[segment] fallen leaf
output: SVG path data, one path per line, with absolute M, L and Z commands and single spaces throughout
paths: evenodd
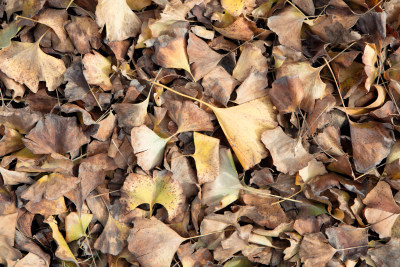
M 40 214 L 46 216 L 54 215 L 58 215 L 67 212 L 67 208 L 66 206 L 64 197 L 59 197 L 58 199 L 52 200 L 48 200 L 44 198 L 42 198 L 39 202 L 29 201 L 25 206 L 26 209 L 30 212 L 34 214 Z
M 150 93 L 147 98 L 143 101 L 139 103 L 134 104 L 128 103 L 117 103 L 113 105 L 113 109 L 114 109 L 117 115 L 117 119 L 119 127 L 128 127 L 126 128 L 138 127 L 144 124 L 146 118 L 148 117 L 147 113 L 148 103 L 149 105 Z
M 376 66 L 374 65 L 377 63 L 378 57 L 378 53 L 376 49 L 375 44 L 366 44 L 362 58 L 363 63 L 365 64 L 364 69 L 365 72 L 367 76 L 367 78 L 365 82 L 365 88 L 369 91 L 371 86 L 374 82 L 376 78 L 378 75 L 378 70 Z
M 67 243 L 78 239 L 86 235 L 86 231 L 93 217 L 93 214 L 89 214 L 83 213 L 80 215 L 76 212 L 72 212 L 67 215 L 65 219 L 66 237 L 65 239 Z
M 152 267 L 169 267 L 180 244 L 185 240 L 169 227 L 157 219 L 153 217 L 150 219 L 139 218 L 134 220 L 134 227 L 130 232 L 128 239 L 128 249 L 137 259 L 141 265 Z M 149 241 L 149 236 L 153 237 Z M 157 254 L 157 258 L 153 256 Z
M 364 123 L 357 123 L 351 122 L 350 127 L 354 161 L 355 167 L 357 171 L 363 173 L 368 171 L 380 163 L 385 158 L 389 155 L 391 147 L 394 143 L 392 130 L 386 128 L 384 124 L 373 121 Z
M 85 54 L 90 53 L 92 48 L 96 49 L 100 48 L 101 44 L 101 37 L 98 31 L 98 27 L 96 23 L 93 19 L 89 17 L 71 16 L 72 21 L 65 26 L 65 30 L 69 33 L 68 34 L 71 39 L 73 44 L 80 54 Z
M 124 40 L 130 37 L 135 37 L 140 31 L 141 22 L 137 15 L 132 11 L 126 1 L 127 0 L 119 0 L 115 1 L 109 0 L 100 0 L 96 7 L 96 21 L 99 26 L 102 27 L 106 26 L 106 30 L 107 34 L 106 36 L 107 40 L 112 41 L 119 41 Z
M 89 137 L 83 134 L 82 129 L 78 125 L 75 117 L 64 117 L 52 114 L 48 114 L 36 124 L 36 125 L 23 139 L 25 146 L 31 151 L 36 154 L 51 154 L 54 156 L 59 158 L 60 156 L 78 149 L 83 145 L 89 142 Z
M 319 232 L 318 233 L 306 234 L 301 242 L 300 247 L 299 253 L 301 260 L 304 264 L 305 267 L 324 267 L 331 259 L 336 252 L 336 251 L 328 242 L 326 238 L 323 233 Z
M 289 113 L 296 112 L 299 108 L 302 100 L 304 96 L 304 92 L 301 81 L 298 76 L 284 76 L 272 82 L 272 87 L 269 93 L 272 102 L 276 107 L 280 113 Z
M 155 133 L 144 125 L 143 125 L 139 127 L 134 127 L 131 132 L 131 137 L 133 150 L 138 159 L 138 165 L 140 166 L 145 170 L 149 170 L 162 163 L 163 156 L 165 147 L 170 138 L 162 138 Z
M 47 265 L 45 261 L 40 257 L 37 255 L 33 253 L 30 252 L 26 255 L 13 266 L 18 267 L 26 267 L 33 266 L 42 267 L 46 267 Z
M 173 219 L 177 214 L 185 201 L 182 189 L 178 182 L 171 178 L 172 174 L 166 171 L 154 171 L 153 178 L 147 175 L 142 175 L 134 173 L 128 175 L 127 179 L 126 179 L 122 188 L 123 195 L 121 200 L 129 211 L 133 210 L 142 204 L 148 204 L 150 207 L 150 214 L 152 213 L 153 207 L 156 203 L 161 204 L 168 212 L 169 219 Z
M 307 152 L 299 141 L 291 138 L 284 133 L 281 127 L 275 127 L 277 128 L 267 130 L 263 132 L 261 139 L 265 146 L 271 154 L 274 164 L 279 171 L 293 175 L 298 171 L 306 167 L 309 161 L 313 160 L 313 156 Z
M 129 228 L 125 224 L 121 223 L 113 218 L 111 214 L 109 214 L 107 222 L 100 236 L 99 236 L 94 244 L 94 247 L 104 253 L 105 253 L 117 256 L 124 248 L 128 244 L 127 239 L 129 235 Z
M 239 180 L 237 172 L 235 167 L 233 161 L 232 155 L 230 149 L 222 148 L 219 151 L 219 175 L 214 181 L 203 184 L 202 191 L 202 196 L 201 201 L 203 205 L 209 205 L 212 209 L 217 210 L 221 209 L 238 199 L 239 192 L 243 187 Z
M 243 49 L 238 61 L 233 71 L 232 76 L 239 81 L 243 82 L 253 71 L 257 71 L 262 74 L 266 74 L 268 70 L 267 59 L 262 55 L 265 50 L 262 43 L 247 43 L 243 45 Z
M 45 175 L 39 179 L 32 185 L 21 194 L 21 197 L 26 200 L 30 200 L 35 202 L 39 202 L 43 198 L 50 200 L 55 200 L 61 197 L 66 193 L 76 188 L 79 182 L 79 178 L 71 176 L 58 173 L 52 173 L 48 175 Z
M 279 12 L 279 14 L 268 18 L 268 24 L 267 22 L 268 27 L 278 35 L 279 41 L 281 44 L 295 49 L 300 52 L 302 48 L 300 38 L 302 25 L 306 17 L 297 9 L 292 6 L 289 6 Z M 291 25 L 290 30 L 286 25 Z
M 72 261 L 78 265 L 78 263 L 70 249 L 67 243 L 62 235 L 59 230 L 56 222 L 53 217 L 49 216 L 51 217 L 46 218 L 45 222 L 51 227 L 53 235 L 53 239 L 57 242 L 58 246 L 58 247 L 54 255 L 62 260 L 68 261 Z
M 41 50 L 39 44 L 40 39 L 37 43 L 15 42 L 11 42 L 11 45 L 5 48 L 0 51 L 0 70 L 8 76 L 18 82 L 27 86 L 31 91 L 35 93 L 38 91 L 39 81 L 45 81 L 49 91 L 54 91 L 63 81 L 63 76 L 66 71 L 66 68 L 62 60 L 53 57 L 48 55 Z
M 236 90 L 237 97 L 234 101 L 235 103 L 242 104 L 256 99 L 262 97 L 266 96 L 269 92 L 266 88 L 268 85 L 268 80 L 264 72 L 259 72 L 261 71 L 255 70 L 253 66 L 249 74 L 242 83 Z
M 0 48 L 2 49 L 7 47 L 11 45 L 11 39 L 14 38 L 20 29 L 20 28 L 15 21 L 13 21 L 6 27 L 1 30 L 0 31 Z
M 214 181 L 218 177 L 219 173 L 219 146 L 220 140 L 206 135 L 195 132 L 193 135 L 195 147 L 195 153 L 191 156 L 194 158 L 196 166 L 198 183 L 201 184 Z
M 238 16 L 241 14 L 245 4 L 245 0 L 230 0 L 232 1 L 226 0 L 221 0 L 221 4 L 223 8 L 233 16 Z
M 313 109 L 315 100 L 320 99 L 324 96 L 325 92 L 326 84 L 320 79 L 320 73 L 323 67 L 314 68 L 307 62 L 297 62 L 295 63 L 285 63 L 278 68 L 277 73 L 277 79 L 281 78 L 285 76 L 298 76 L 301 82 L 304 91 L 304 95 L 303 99 L 301 103 L 301 107 L 310 112 Z
M 28 173 L 15 171 L 8 170 L 1 167 L 0 166 L 0 171 L 3 181 L 4 184 L 7 185 L 15 185 L 19 184 L 24 183 L 32 184 L 34 181 L 33 179 L 29 177 Z
M 95 85 L 99 85 L 102 89 L 106 90 L 112 90 L 113 86 L 110 80 L 109 76 L 112 72 L 111 65 L 111 61 L 94 50 L 93 53 L 89 53 L 84 56 L 82 60 L 84 67 L 83 74 L 89 84 Z

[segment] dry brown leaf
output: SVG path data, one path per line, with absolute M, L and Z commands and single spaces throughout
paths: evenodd
M 198 80 L 202 78 L 216 67 L 219 62 L 224 56 L 220 54 L 211 49 L 205 42 L 191 33 L 189 33 L 188 45 L 187 50 L 189 57 L 189 62 L 191 65 L 191 69 L 193 70 L 193 74 L 196 80 Z
M 299 51 L 302 49 L 300 37 L 302 25 L 306 17 L 297 9 L 292 6 L 289 6 L 282 10 L 276 15 L 268 18 L 268 24 L 267 22 L 268 27 L 278 35 L 279 41 L 282 45 L 290 47 Z M 287 26 L 290 25 L 290 28 Z
M 82 60 L 84 67 L 83 74 L 89 84 L 101 86 L 100 87 L 105 90 L 112 90 L 113 86 L 110 80 L 109 76 L 112 72 L 111 65 L 111 61 L 103 56 L 99 53 L 93 50 L 93 54 L 89 53 L 84 56 Z
M 83 134 L 82 129 L 78 125 L 75 117 L 64 117 L 50 114 L 52 115 L 46 115 L 44 119 L 40 120 L 32 130 L 27 134 L 23 140 L 24 143 L 29 150 L 36 154 L 50 154 L 56 157 L 61 157 L 65 154 L 79 149 L 83 145 L 89 142 L 89 138 Z
M 71 39 L 73 44 L 80 54 L 86 54 L 90 52 L 92 48 L 96 49 L 100 48 L 101 44 L 101 37 L 98 31 L 98 27 L 96 23 L 93 19 L 89 17 L 71 16 L 73 21 L 66 25 L 65 28 L 68 34 Z
M 274 162 L 274 164 L 279 171 L 293 175 L 294 174 L 301 169 L 307 166 L 308 162 L 312 160 L 313 156 L 306 151 L 301 143 L 297 140 L 291 138 L 284 133 L 281 127 L 277 127 L 274 129 L 270 129 L 263 132 L 261 139 L 265 146 L 270 152 Z
M 391 147 L 394 143 L 393 134 L 392 130 L 386 128 L 384 124 L 373 121 L 363 123 L 357 123 L 351 122 L 350 127 L 354 161 L 355 167 L 357 171 L 363 173 L 368 171 L 377 165 L 389 155 Z
M 268 85 L 268 80 L 266 76 L 265 72 L 261 72 L 252 67 L 249 75 L 236 90 L 236 94 L 237 96 L 234 102 L 240 104 L 254 100 L 261 97 L 266 96 L 269 92 L 265 89 Z
M 141 265 L 152 267 L 169 267 L 178 248 L 185 239 L 180 236 L 168 226 L 157 219 L 153 217 L 150 219 L 139 218 L 134 220 L 134 227 L 130 232 L 128 239 L 128 249 L 137 259 Z M 152 238 L 148 239 L 150 235 Z
M 38 91 L 39 81 L 45 81 L 49 91 L 54 91 L 63 81 L 63 76 L 66 71 L 66 68 L 63 61 L 48 55 L 41 50 L 39 45 L 39 41 L 35 43 L 18 42 L 14 42 L 9 46 L 0 51 L 0 70 L 8 76 L 18 82 L 27 86 L 31 91 L 35 93 Z
M 299 255 L 301 260 L 304 264 L 305 267 L 324 267 L 331 259 L 336 252 L 336 251 L 328 242 L 325 236 L 321 232 L 317 232 L 319 233 L 306 234 L 301 242 L 300 246 Z
M 296 112 L 300 106 L 300 104 L 304 96 L 304 92 L 301 81 L 298 76 L 285 76 L 281 78 L 276 80 L 272 84 L 272 88 L 269 92 L 270 97 L 272 102 L 276 107 L 280 113 L 287 113 Z

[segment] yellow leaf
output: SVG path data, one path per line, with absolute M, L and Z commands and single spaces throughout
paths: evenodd
M 153 177 L 132 173 L 128 175 L 121 190 L 123 194 L 121 200 L 126 206 L 127 210 L 133 210 L 141 204 L 150 204 L 150 213 L 152 213 L 153 207 L 156 203 L 163 205 L 168 212 L 169 219 L 174 218 L 178 213 L 182 204 L 184 203 L 185 199 L 180 184 L 171 177 L 172 174 L 166 171 L 153 171 Z
M 93 217 L 93 214 L 84 214 L 86 213 L 81 214 L 81 216 L 76 212 L 71 212 L 66 216 L 65 220 L 66 236 L 66 242 L 70 242 L 78 239 L 85 235 L 86 230 Z
M 277 126 L 276 117 L 276 113 L 268 95 L 245 103 L 237 106 L 226 108 L 217 108 L 203 101 L 178 92 L 160 83 L 153 82 L 153 84 L 160 86 L 177 94 L 199 102 L 211 108 L 216 116 L 221 127 L 226 137 L 244 169 L 247 170 L 260 162 L 263 158 L 267 156 L 267 151 L 261 140 L 261 135 L 265 130 L 274 128 Z
M 191 156 L 194 158 L 196 165 L 198 181 L 201 184 L 214 181 L 219 173 L 219 139 L 215 138 L 195 132 L 193 136 L 194 137 L 195 153 Z
M 232 15 L 235 16 L 239 16 L 242 12 L 245 2 L 245 0 L 221 0 L 221 3 L 222 7 Z
M 137 11 L 139 11 L 148 6 L 152 4 L 152 1 L 150 0 L 127 0 L 127 3 L 131 9 L 133 9 Z
M 56 249 L 55 255 L 62 260 L 76 262 L 74 263 L 78 264 L 66 241 L 60 232 L 58 228 L 57 223 L 52 216 L 50 216 L 44 221 L 51 227 L 53 234 L 53 239 L 57 242 L 58 246 L 57 251 Z
M 267 151 L 261 140 L 261 135 L 265 130 L 274 128 L 277 126 L 276 119 L 276 115 L 269 97 L 267 96 L 250 101 L 240 105 L 228 108 L 221 108 L 211 107 L 216 116 L 220 125 L 232 148 L 244 169 L 247 170 L 260 162 L 263 158 L 267 156 Z
M 11 45 L 5 48 L 0 51 L 0 70 L 8 76 L 18 82 L 26 85 L 32 92 L 36 93 L 38 90 L 39 81 L 45 81 L 49 91 L 54 91 L 63 81 L 63 76 L 66 70 L 66 68 L 63 61 L 48 55 L 41 50 L 39 45 L 40 39 L 36 43 L 16 42 L 11 42 Z

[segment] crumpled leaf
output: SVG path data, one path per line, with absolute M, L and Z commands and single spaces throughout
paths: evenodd
M 129 174 L 124 183 L 122 189 L 123 195 L 120 200 L 125 204 L 128 211 L 133 210 L 141 204 L 149 204 L 150 208 L 150 213 L 152 213 L 153 207 L 156 203 L 163 205 L 168 212 L 169 219 L 173 219 L 177 215 L 180 210 L 180 206 L 185 202 L 182 189 L 179 183 L 172 178 L 172 173 L 165 171 L 154 171 L 152 177 L 135 173 Z
M 304 92 L 304 97 L 301 103 L 301 107 L 310 112 L 313 109 L 315 100 L 320 99 L 324 96 L 325 92 L 326 84 L 320 79 L 320 73 L 323 67 L 314 68 L 307 62 L 302 62 L 286 63 L 286 62 L 278 68 L 277 73 L 277 79 L 281 78 L 285 76 L 298 76 L 301 82 Z
M 306 234 L 301 242 L 300 247 L 299 253 L 301 260 L 304 264 L 305 267 L 324 267 L 330 260 L 336 252 L 336 251 L 328 242 L 326 238 L 323 233 L 319 232 L 317 233 Z
M 268 24 L 267 22 L 268 27 L 278 35 L 279 41 L 281 44 L 295 49 L 300 52 L 302 47 L 300 38 L 301 30 L 305 16 L 292 6 L 288 6 L 277 14 L 273 16 L 268 18 Z M 290 27 L 287 26 L 290 25 Z
M 55 200 L 77 187 L 77 183 L 79 183 L 79 178 L 59 173 L 52 173 L 48 175 L 45 175 L 38 180 L 21 194 L 22 199 L 31 200 L 35 202 L 39 202 L 43 198 L 50 200 Z
M 77 150 L 83 145 L 89 142 L 90 138 L 83 134 L 82 128 L 78 126 L 77 121 L 75 117 L 65 117 L 52 114 L 47 114 L 44 118 L 37 123 L 35 127 L 23 139 L 25 146 L 31 151 L 36 154 L 52 154 L 53 157 L 59 157 L 64 154 Z
M 89 84 L 98 85 L 105 90 L 112 90 L 113 86 L 110 80 L 109 76 L 112 72 L 111 65 L 111 61 L 103 56 L 99 53 L 93 50 L 93 54 L 89 53 L 84 56 L 82 60 L 84 67 L 83 74 Z
M 142 167 L 145 170 L 149 170 L 162 163 L 163 156 L 165 147 L 170 138 L 163 138 L 159 136 L 147 127 L 143 125 L 139 127 L 134 127 L 131 132 L 131 139 L 132 145 L 134 152 L 138 159 L 138 165 Z
M 197 175 L 199 184 L 201 184 L 214 181 L 218 177 L 219 173 L 219 146 L 220 140 L 212 137 L 195 132 L 193 135 L 195 147 L 195 154 L 191 155 L 194 159 L 196 164 Z
M 212 131 L 214 128 L 209 114 L 190 101 L 166 101 L 165 105 L 171 118 L 178 126 L 177 133 L 180 133 L 190 131 Z
M 212 70 L 216 67 L 219 62 L 224 56 L 216 52 L 212 49 L 202 40 L 193 34 L 189 33 L 187 52 L 189 57 L 189 62 L 193 71 L 194 79 L 198 80 L 202 78 Z
M 301 141 L 291 138 L 284 133 L 281 127 L 275 127 L 277 128 L 267 130 L 263 132 L 261 139 L 265 146 L 271 154 L 274 164 L 279 171 L 292 175 L 301 169 L 307 166 L 308 162 L 312 160 L 313 156 L 306 151 L 301 143 Z
M 38 42 L 34 43 L 18 42 L 11 42 L 11 45 L 5 48 L 0 51 L 0 70 L 8 76 L 18 82 L 27 86 L 32 92 L 36 93 L 38 90 L 39 81 L 45 81 L 49 91 L 54 91 L 63 81 L 63 76 L 66 71 L 66 68 L 63 61 L 48 55 L 41 50 Z
M 106 26 L 107 35 L 106 36 L 107 40 L 112 41 L 110 42 L 124 40 L 130 37 L 134 37 L 138 34 L 140 30 L 141 22 L 137 15 L 132 11 L 126 1 L 126 0 L 100 0 L 96 7 L 96 21 L 99 26 L 102 27 Z
M 108 253 L 112 255 L 118 255 L 124 248 L 127 244 L 127 239 L 129 235 L 129 228 L 125 224 L 121 223 L 113 218 L 112 214 L 109 214 L 107 222 L 100 236 L 99 236 L 94 244 L 94 247 L 104 253 Z
M 179 235 L 164 223 L 153 217 L 149 219 L 139 218 L 134 220 L 134 227 L 130 231 L 128 239 L 128 250 L 134 255 L 141 265 L 152 267 L 169 267 L 179 246 L 185 239 Z M 157 254 L 157 258 L 153 256 Z M 148 239 L 150 235 L 152 238 Z
M 385 158 L 389 155 L 391 147 L 394 143 L 392 130 L 386 128 L 384 124 L 373 121 L 363 123 L 357 123 L 351 122 L 350 127 L 354 161 L 355 167 L 357 171 L 363 173 L 368 171 L 380 163 Z

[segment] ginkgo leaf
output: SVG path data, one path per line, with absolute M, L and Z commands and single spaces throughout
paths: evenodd
M 66 216 L 65 220 L 66 240 L 68 243 L 72 241 L 77 240 L 82 237 L 85 236 L 86 230 L 88 227 L 94 215 L 93 214 L 89 214 L 83 213 L 80 215 L 76 212 L 71 212 Z
M 250 75 L 252 71 L 257 71 L 263 74 L 266 74 L 268 70 L 267 59 L 262 55 L 266 50 L 262 47 L 257 46 L 257 43 L 247 43 L 243 45 L 243 50 L 235 67 L 233 71 L 232 76 L 236 79 L 242 82 Z
M 48 200 L 44 198 L 39 201 L 40 202 L 29 201 L 25 206 L 26 209 L 30 212 L 34 214 L 40 214 L 45 216 L 56 215 L 67 212 L 67 208 L 66 206 L 64 197 L 62 196 L 55 200 Z
M 210 118 L 210 116 L 207 112 L 200 108 L 191 101 L 176 101 L 172 100 L 164 103 L 168 110 L 168 113 L 173 121 L 178 125 L 177 133 L 180 133 L 190 131 L 212 131 L 214 128 Z
M 75 262 L 77 265 L 78 263 L 70 249 L 62 234 L 60 232 L 58 228 L 57 223 L 54 218 L 51 216 L 44 221 L 51 227 L 53 235 L 53 239 L 57 242 L 58 246 L 58 247 L 54 255 L 62 260 Z
M 262 141 L 271 154 L 273 159 L 273 163 L 278 171 L 292 175 L 301 169 L 307 166 L 308 162 L 312 160 L 313 156 L 306 151 L 301 143 L 297 140 L 291 138 L 284 133 L 281 127 L 276 127 L 276 128 L 264 131 L 262 135 Z
M 219 174 L 219 146 L 220 140 L 212 137 L 195 132 L 193 135 L 195 147 L 195 153 L 191 156 L 195 159 L 198 181 L 198 183 L 201 184 L 214 181 Z
M 325 92 L 326 84 L 321 80 L 320 75 L 323 66 L 317 68 L 313 68 L 310 63 L 304 62 L 286 63 L 286 62 L 277 69 L 277 79 L 281 78 L 285 76 L 298 76 L 301 82 L 304 91 L 304 95 L 303 99 L 301 103 L 301 107 L 307 111 L 313 110 L 315 100 L 320 99 L 324 96 Z
M 51 173 L 51 174 L 43 176 L 21 194 L 22 199 L 31 200 L 35 202 L 39 202 L 43 197 L 49 200 L 53 200 L 57 199 L 62 196 L 66 193 L 76 188 L 80 180 L 76 177 L 71 176 L 58 173 Z
M 83 73 L 86 79 L 89 84 L 98 85 L 105 90 L 112 90 L 113 86 L 109 77 L 112 72 L 111 61 L 95 51 L 93 51 L 94 54 L 89 53 L 84 56 L 82 60 L 84 67 Z
M 222 7 L 232 15 L 234 16 L 238 16 L 242 13 L 243 7 L 244 9 L 245 0 L 221 0 L 221 3 Z
M 129 235 L 129 227 L 124 224 L 119 222 L 120 221 L 115 220 L 110 213 L 108 216 L 107 222 L 100 236 L 99 236 L 94 244 L 94 247 L 104 253 L 108 253 L 112 255 L 117 255 L 126 247 L 127 243 L 127 239 Z
M 364 53 L 362 57 L 362 61 L 365 65 L 364 70 L 367 76 L 367 78 L 365 82 L 365 88 L 369 91 L 376 78 L 378 75 L 378 68 L 374 65 L 377 63 L 378 57 L 378 52 L 375 46 L 375 44 L 367 44 L 364 49 Z
M 215 210 L 221 209 L 225 207 L 236 200 L 239 196 L 239 192 L 243 187 L 239 180 L 237 171 L 234 165 L 233 158 L 230 149 L 222 148 L 219 151 L 219 175 L 213 182 L 205 183 L 202 188 L 202 198 L 201 200 L 203 205 L 207 205 L 211 207 Z
M 45 81 L 49 91 L 55 90 L 63 81 L 63 76 L 66 71 L 66 68 L 63 61 L 48 55 L 41 50 L 39 44 L 40 40 L 35 43 L 17 42 L 12 42 L 11 45 L 5 48 L 0 51 L 0 70 L 8 76 L 18 82 L 26 85 L 32 92 L 36 93 L 38 90 L 39 81 Z
M 11 39 L 15 37 L 15 36 L 18 32 L 20 28 L 17 24 L 16 21 L 12 21 L 4 28 L 0 30 L 0 48 L 4 48 L 9 46 L 10 44 L 11 46 Z
M 155 60 L 156 64 L 166 68 L 170 68 L 183 69 L 190 73 L 191 72 L 186 51 L 186 46 L 187 46 L 184 33 L 178 33 L 174 36 L 166 35 L 162 35 L 158 37 L 154 45 L 155 47 Z
M 100 0 L 96 7 L 96 20 L 97 24 L 101 27 L 106 26 L 106 30 L 107 32 L 106 36 L 109 41 L 121 41 L 126 39 L 130 37 L 134 37 L 138 34 L 140 30 L 141 22 L 137 15 L 132 11 L 126 1 L 127 0 Z
M 175 217 L 178 213 L 185 200 L 182 189 L 179 183 L 172 178 L 172 173 L 165 171 L 153 171 L 153 178 L 147 175 L 142 175 L 134 173 L 129 174 L 124 183 L 122 189 L 123 195 L 120 200 L 125 204 L 128 210 L 133 210 L 138 206 L 142 204 L 149 204 L 151 213 L 152 213 L 153 207 L 156 203 L 163 205 L 168 212 L 168 217 L 171 219 Z
M 138 165 L 145 170 L 149 170 L 162 163 L 163 156 L 165 147 L 170 138 L 163 138 L 159 136 L 147 127 L 144 125 L 138 127 L 134 127 L 131 132 L 131 139 L 132 145 L 134 152 L 138 159 Z
M 276 112 L 274 109 L 269 97 L 267 96 L 253 100 L 237 106 L 226 108 L 218 108 L 200 100 L 178 92 L 160 83 L 152 82 L 156 85 L 160 86 L 177 94 L 198 101 L 212 109 L 217 118 L 220 125 L 226 137 L 244 169 L 246 170 L 254 166 L 267 156 L 267 151 L 261 141 L 261 135 L 265 130 L 275 128 L 277 124 L 276 119 Z
M 245 170 L 249 169 L 261 161 L 265 157 L 267 156 L 267 152 L 261 141 L 261 135 L 265 130 L 275 128 L 277 124 L 276 121 L 276 113 L 273 109 L 272 104 L 268 96 L 266 96 L 237 106 L 227 108 L 219 108 L 213 107 L 212 109 L 217 118 L 220 125 L 234 152 Z
M 147 109 L 149 102 L 150 96 L 150 92 L 145 100 L 139 103 L 132 104 L 130 103 L 117 103 L 112 106 L 117 114 L 117 119 L 119 127 L 137 127 L 143 125 L 147 116 Z
M 284 45 L 295 49 L 300 52 L 302 47 L 301 44 L 300 35 L 303 22 L 305 20 L 305 16 L 295 8 L 293 6 L 289 6 L 284 9 L 277 15 L 268 18 L 268 24 L 267 22 L 268 27 L 278 35 L 279 42 Z M 287 26 L 290 25 L 290 27 Z
M 26 183 L 30 184 L 34 182 L 34 180 L 33 179 L 29 177 L 28 173 L 24 172 L 14 171 L 8 170 L 4 168 L 0 167 L 0 171 L 3 181 L 5 185 L 16 185 L 22 183 Z
M 153 267 L 169 267 L 178 248 L 185 239 L 178 234 L 165 224 L 157 219 L 153 217 L 149 219 L 139 218 L 134 220 L 134 226 L 131 230 L 128 240 L 128 250 L 132 253 L 142 266 Z

